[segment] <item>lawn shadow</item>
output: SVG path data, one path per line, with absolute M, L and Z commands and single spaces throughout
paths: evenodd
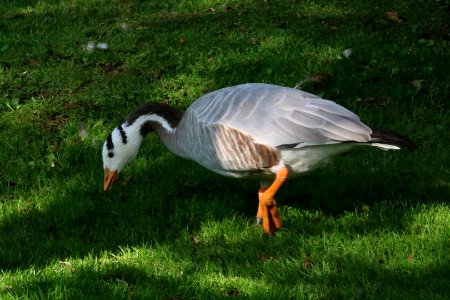
M 43 187 L 50 191 L 48 197 L 53 200 L 44 208 L 31 206 L 5 218 L 0 226 L 1 242 L 0 267 L 5 270 L 43 266 L 53 261 L 99 255 L 105 251 L 115 252 L 122 247 L 131 247 L 146 244 L 170 244 L 179 238 L 182 231 L 194 232 L 200 229 L 205 221 L 212 220 L 220 222 L 236 217 L 248 219 L 252 224 L 257 205 L 257 182 L 239 181 L 223 178 L 191 162 L 176 158 L 171 154 L 162 152 L 150 162 L 143 164 L 139 162 L 122 173 L 112 191 L 102 192 L 102 169 L 91 163 L 88 171 L 83 164 L 76 168 L 65 168 L 51 179 L 51 187 Z M 401 181 L 399 176 L 387 170 L 371 175 L 375 178 L 370 185 L 366 184 L 361 172 L 352 172 L 336 177 L 334 173 L 341 170 L 333 168 L 323 169 L 290 181 L 281 190 L 277 198 L 287 217 L 285 224 L 286 234 L 319 236 L 326 232 L 341 231 L 346 234 L 370 234 L 388 229 L 400 233 L 404 228 L 404 214 L 424 203 L 448 203 L 450 196 L 448 189 L 436 187 L 418 187 L 422 194 L 408 200 L 408 183 Z M 363 210 L 364 205 L 369 206 L 366 218 L 347 225 L 345 230 L 333 221 L 350 211 Z M 320 219 L 306 217 L 296 218 L 289 217 L 289 207 L 302 211 L 321 212 Z M 399 205 L 390 202 L 391 212 L 380 211 L 377 202 L 395 198 L 392 194 L 399 196 Z M 93 155 L 91 147 L 84 147 L 82 151 L 87 159 Z M 81 179 L 79 174 L 91 174 L 90 178 Z M 100 157 L 95 157 L 94 161 L 101 165 Z M 390 218 L 390 222 L 383 221 L 382 217 Z M 149 154 L 144 150 L 143 155 Z
M 66 297 L 80 297 L 88 295 L 96 299 L 114 299 L 126 297 L 145 297 L 151 295 L 160 299 L 184 299 L 185 295 L 194 296 L 198 299 L 213 299 L 236 295 L 249 299 L 272 299 L 289 295 L 288 291 L 317 291 L 325 298 L 369 298 L 388 297 L 418 299 L 428 298 L 429 296 L 445 298 L 449 291 L 450 267 L 448 263 L 440 265 L 428 265 L 411 256 L 405 258 L 405 264 L 401 267 L 390 267 L 387 260 L 368 261 L 357 255 L 340 257 L 337 253 L 334 258 L 327 260 L 329 270 L 325 272 L 315 270 L 324 267 L 319 264 L 320 257 L 290 257 L 290 264 L 280 263 L 283 258 L 269 255 L 267 251 L 271 251 L 270 242 L 260 238 L 251 238 L 241 244 L 226 244 L 227 251 L 218 253 L 216 248 L 201 245 L 193 246 L 188 256 L 176 244 L 172 246 L 168 260 L 179 265 L 177 274 L 159 274 L 152 268 L 159 263 L 150 258 L 135 265 L 129 263 L 109 262 L 101 269 L 93 265 L 73 265 L 69 262 L 61 262 L 59 277 L 41 277 L 31 278 L 25 283 L 12 284 L 3 294 L 21 294 L 24 287 L 30 295 L 51 293 L 57 285 L 64 285 Z M 222 276 L 229 276 L 237 279 L 235 283 L 221 285 L 220 281 Z M 234 253 L 245 249 L 247 252 L 256 251 L 249 255 L 239 256 Z M 442 252 L 447 250 L 449 242 L 440 244 Z M 209 246 L 215 243 L 221 245 L 222 241 L 209 240 Z M 196 257 L 196 262 L 189 261 L 189 257 Z M 250 268 L 245 271 L 241 270 L 244 265 Z M 218 273 L 212 270 L 223 270 Z M 249 287 L 248 280 L 253 283 Z

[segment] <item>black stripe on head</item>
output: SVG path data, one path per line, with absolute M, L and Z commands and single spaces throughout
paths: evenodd
M 119 125 L 118 128 L 119 131 L 122 139 L 123 144 L 126 144 L 127 142 L 127 136 L 121 125 Z
M 114 149 L 114 145 L 112 141 L 112 136 L 113 135 L 109 134 L 106 140 L 107 149 L 109 150 L 113 150 Z

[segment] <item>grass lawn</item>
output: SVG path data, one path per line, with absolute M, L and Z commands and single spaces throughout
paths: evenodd
M 265 299 L 450 299 L 450 93 L 449 62 L 450 4 L 448 0 L 388 1 L 267 0 L 215 1 L 66 0 L 44 1 L 20 0 L 2 2 L 0 15 L 0 299 L 211 299 L 222 298 Z M 108 133 L 137 105 L 149 101 L 165 102 L 183 110 L 205 92 L 244 82 L 264 82 L 294 87 L 300 81 L 302 89 L 335 101 L 357 113 L 369 125 L 401 132 L 419 144 L 417 152 L 364 149 L 337 158 L 332 165 L 288 182 L 277 195 L 285 227 L 273 238 L 265 238 L 255 223 L 258 182 L 233 180 L 216 175 L 192 162 L 173 156 L 153 134 L 145 140 L 137 160 L 123 171 L 112 191 L 104 194 L 101 146 Z

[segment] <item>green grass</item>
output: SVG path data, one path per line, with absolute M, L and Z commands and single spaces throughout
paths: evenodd
M 448 1 L 299 1 L 291 0 L 275 1 L 130 1 L 78 0 L 40 1 L 23 0 L 3 2 L 0 12 L 0 299 L 209 299 L 234 297 L 246 299 L 448 299 L 450 292 L 450 187 L 449 46 Z M 102 192 L 101 144 L 108 133 L 137 105 L 150 100 L 170 103 L 182 110 L 207 91 L 244 82 L 264 82 L 291 86 L 317 72 L 328 75 L 326 82 L 304 84 L 304 89 L 335 101 L 355 111 L 369 125 L 398 131 L 410 137 L 420 146 L 416 152 L 366 149 L 341 156 L 330 166 L 288 182 L 277 196 L 285 226 L 274 238 L 263 238 L 261 229 L 255 226 L 257 182 L 232 180 L 215 175 L 194 163 L 172 156 L 154 135 L 144 142 L 138 160 L 124 170 L 111 193 Z M 85 50 L 89 42 L 107 42 L 108 49 Z M 397 12 L 401 22 L 386 18 L 385 12 Z M 88 131 L 85 139 L 79 136 L 80 121 Z M 349 59 L 342 55 L 347 47 L 353 50 Z

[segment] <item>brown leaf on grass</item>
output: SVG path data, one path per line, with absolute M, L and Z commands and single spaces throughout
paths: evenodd
M 100 65 L 101 69 L 101 71 L 105 74 L 114 74 L 123 72 L 126 69 L 123 63 L 119 62 L 110 62 Z
M 300 89 L 308 83 L 312 83 L 317 86 L 319 86 L 323 84 L 330 79 L 330 76 L 328 74 L 321 72 L 317 72 L 309 75 L 303 80 L 299 81 L 296 85 L 295 88 Z
M 384 106 L 388 104 L 390 102 L 390 98 L 387 96 L 378 96 L 376 97 L 366 98 L 364 99 L 358 98 L 356 101 L 357 104 L 364 107 L 368 107 L 372 108 L 380 106 Z
M 192 241 L 195 245 L 199 245 L 201 242 L 201 240 L 196 237 L 192 237 Z
M 231 297 L 234 297 L 239 295 L 240 293 L 238 289 L 236 288 L 232 288 L 231 290 L 227 292 L 227 295 Z
M 35 66 L 41 64 L 36 60 L 32 59 L 28 59 L 25 63 L 26 65 L 31 66 Z
M 308 80 L 317 84 L 321 84 L 328 80 L 330 78 L 329 75 L 322 72 L 317 72 L 312 74 L 307 77 Z
M 399 24 L 403 22 L 404 20 L 404 18 L 397 14 L 399 13 L 396 12 L 387 12 L 384 14 L 387 19 L 391 21 Z
M 303 268 L 308 269 L 312 268 L 312 267 L 314 264 L 313 258 L 309 255 L 308 255 L 304 258 L 303 263 Z
M 273 257 L 274 256 L 269 253 L 264 252 L 260 254 L 259 257 L 262 261 L 267 261 L 273 258 Z
M 407 258 L 407 259 L 409 263 L 413 263 L 414 261 L 414 255 L 413 254 L 409 254 Z
M 422 88 L 426 81 L 422 79 L 419 79 L 411 81 L 411 83 L 414 87 L 418 89 Z
M 66 124 L 68 121 L 68 117 L 63 115 L 58 115 L 54 116 L 51 116 L 47 118 L 46 123 L 41 124 L 40 127 L 45 130 L 49 132 L 55 133 L 60 131 Z
M 258 43 L 256 39 L 256 38 L 253 37 L 249 39 L 248 42 L 248 43 L 252 45 L 256 45 Z

